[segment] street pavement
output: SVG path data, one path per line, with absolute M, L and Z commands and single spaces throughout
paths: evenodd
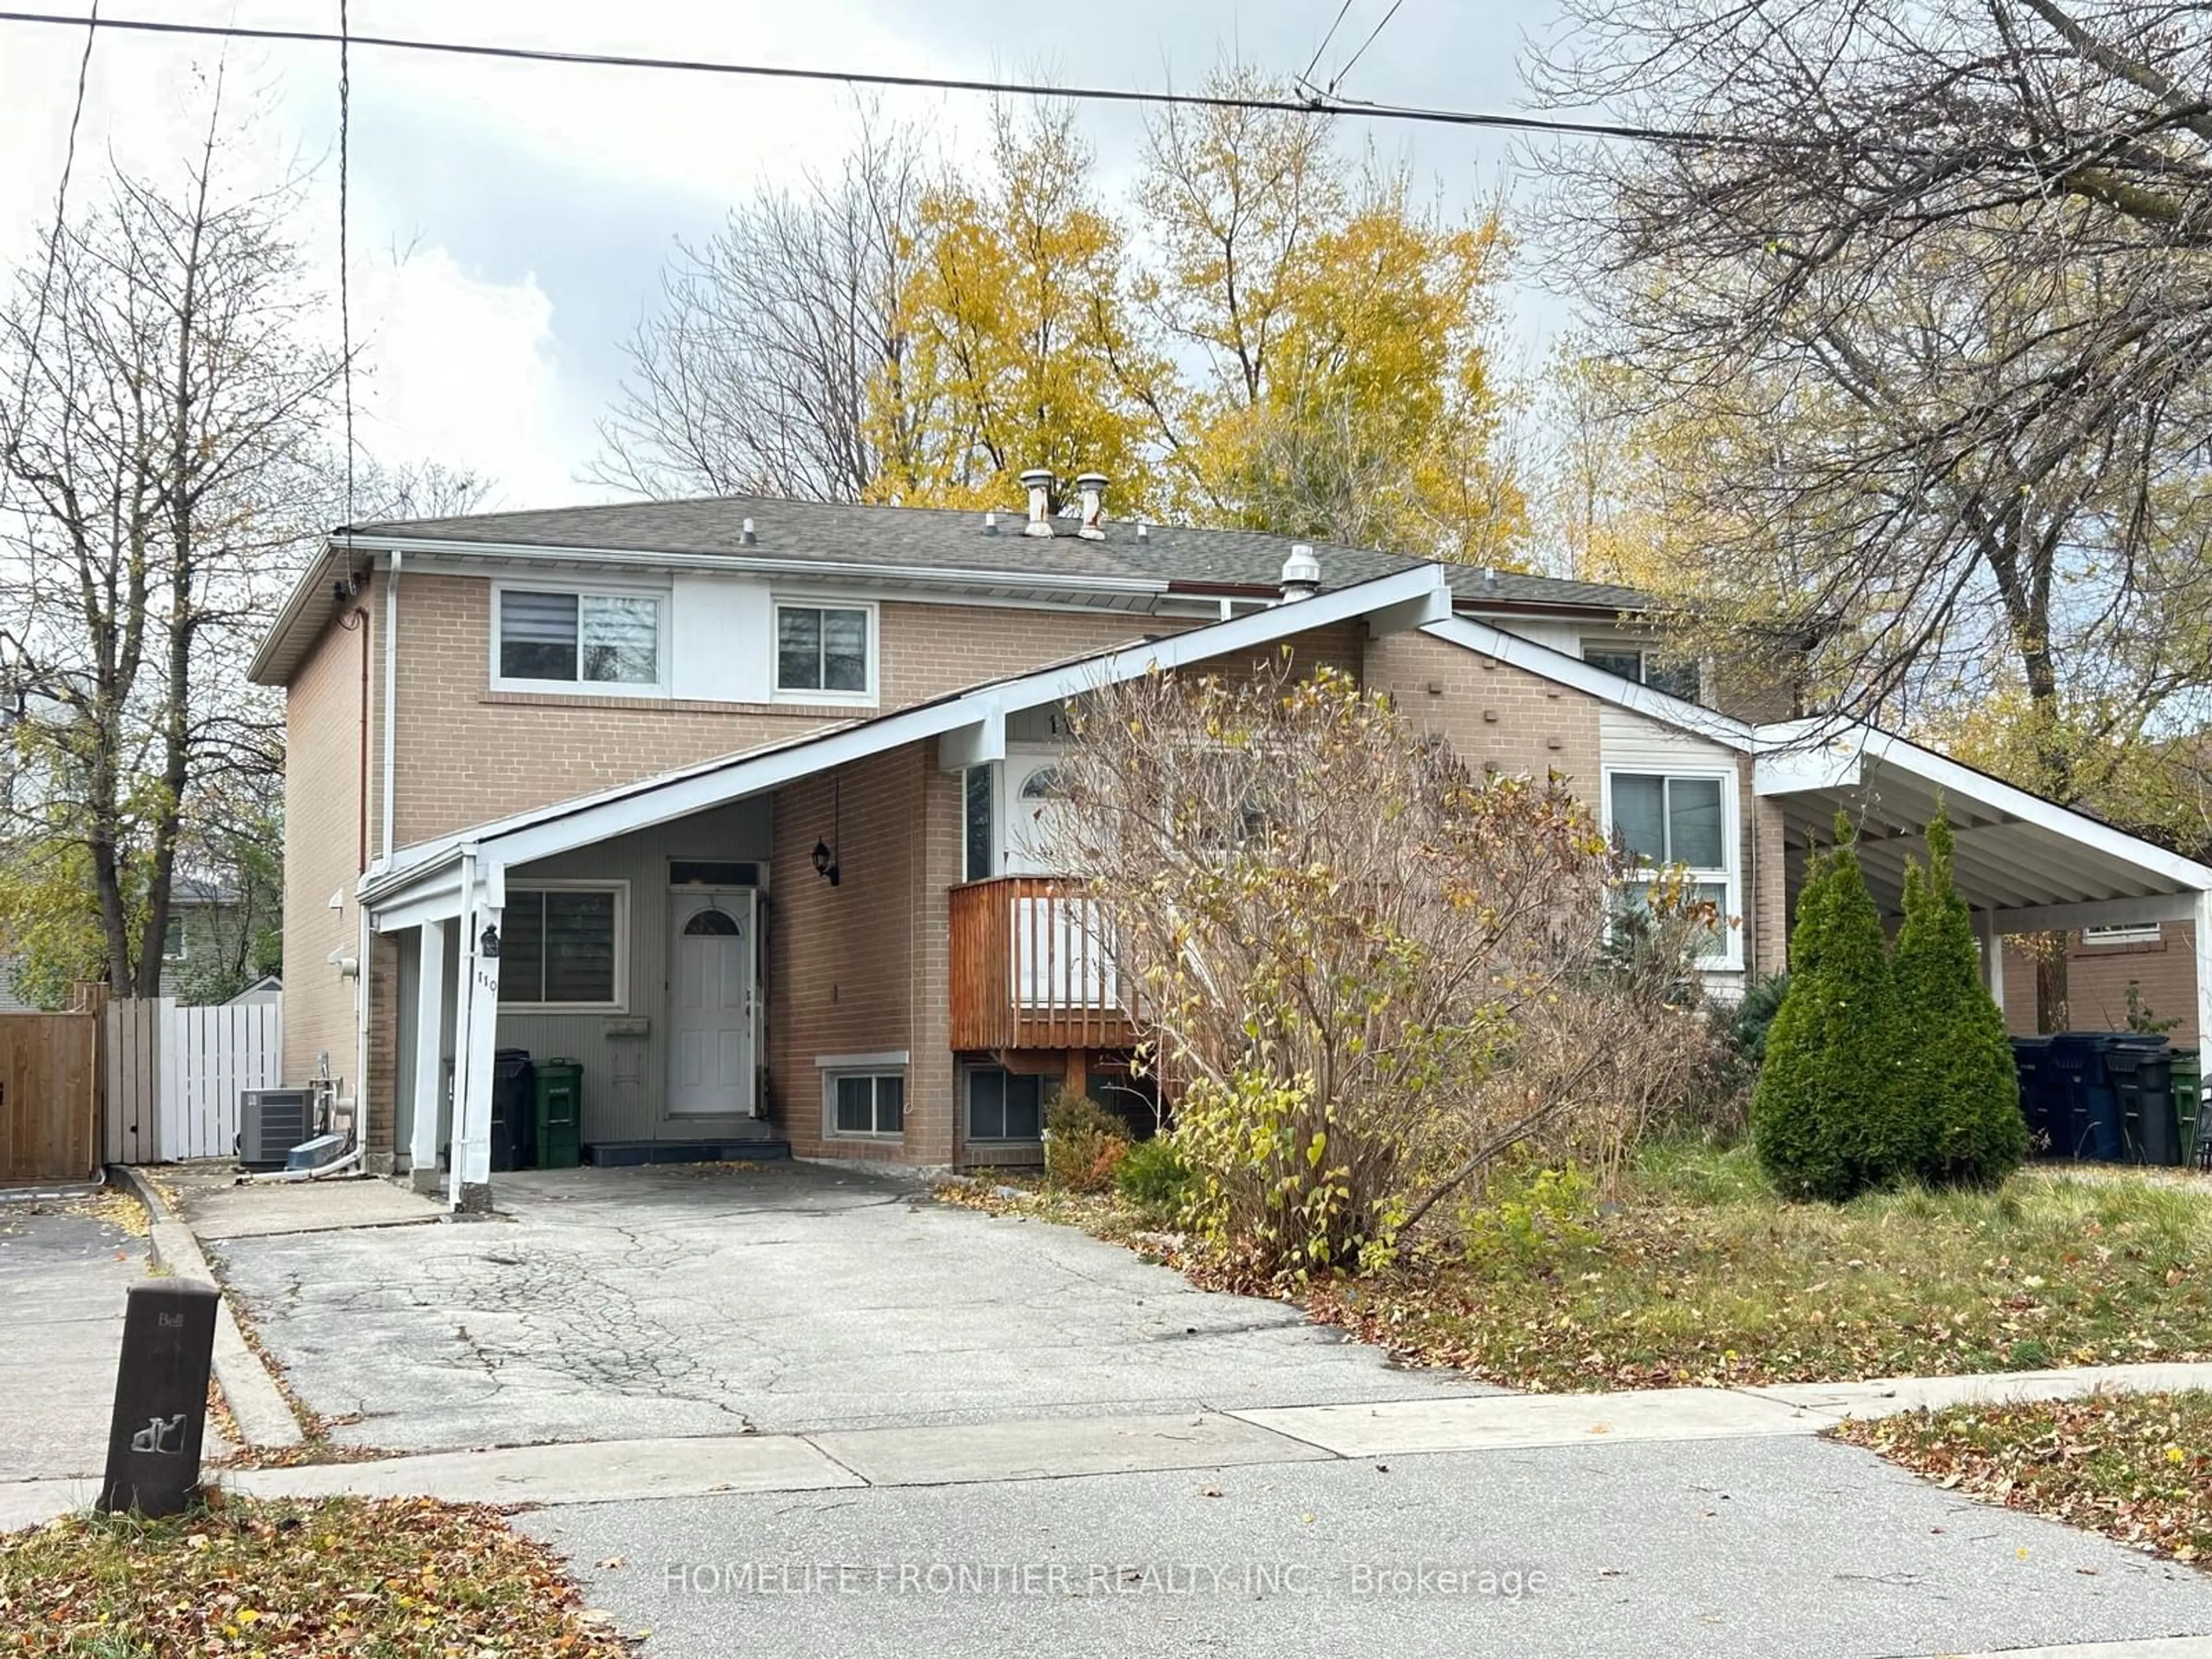
M 103 1470 L 127 1289 L 145 1277 L 143 1244 L 79 1203 L 9 1201 L 0 1204 L 0 1483 L 66 1477 L 97 1478 Z
M 1964 1499 L 1844 1445 L 1802 1435 L 1641 1441 L 953 1486 L 861 1488 L 561 1506 L 522 1514 L 515 1522 L 567 1554 L 588 1596 L 627 1630 L 650 1629 L 646 1659 L 881 1655 L 1318 1656 L 1510 1655 L 1532 1659 L 1679 1659 L 1696 1655 L 1858 1659 L 2212 1635 L 2212 1577 L 2072 1528 Z M 2212 1653 L 2209 1639 L 2165 1653 Z

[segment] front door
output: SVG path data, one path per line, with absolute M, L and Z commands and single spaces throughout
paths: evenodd
M 1003 872 L 1011 875 L 1057 874 L 1060 862 L 1057 842 L 1060 817 L 1066 809 L 1056 751 L 1009 751 L 1002 768 L 1006 798 Z
M 755 1101 L 754 1052 L 756 894 L 749 890 L 712 891 L 687 889 L 669 895 L 668 1109 L 672 1117 L 750 1115 Z

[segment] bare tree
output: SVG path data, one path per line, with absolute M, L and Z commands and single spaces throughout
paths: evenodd
M 0 470 L 8 483 L 0 528 L 0 611 L 11 636 L 7 679 L 27 715 L 11 726 L 18 763 L 9 836 L 27 849 L 81 847 L 83 858 L 39 859 L 40 868 L 88 874 L 109 981 L 141 996 L 157 991 L 173 881 L 197 796 L 228 774 L 266 774 L 280 763 L 277 712 L 243 684 L 243 659 L 326 501 L 327 459 L 318 434 L 341 364 L 316 342 L 311 293 L 284 226 L 301 194 L 296 179 L 264 191 L 238 191 L 224 174 L 227 149 L 245 137 L 226 125 L 218 76 L 203 141 L 175 188 L 118 173 L 105 201 L 58 230 L 49 285 L 35 265 L 0 319 Z
M 1915 720 L 2016 690 L 2037 732 L 2033 784 L 2072 800 L 2097 785 L 2083 760 L 2205 681 L 2212 656 L 2203 629 L 2166 627 L 2177 607 L 2201 615 L 2206 594 L 2203 430 L 2212 378 L 2212 38 L 2201 8 L 2138 0 L 1937 0 L 1906 12 L 1863 0 L 1569 0 L 1570 28 L 1534 72 L 1547 97 L 1711 138 L 1585 148 L 1560 154 L 1548 214 L 1599 325 L 1598 343 L 1630 370 L 1637 411 L 1661 424 L 1697 428 L 1701 441 L 1666 472 L 1674 517 L 1695 523 L 1707 558 L 1686 585 L 1737 597 L 1761 618 L 1819 639 L 1821 676 L 1832 702 L 1881 718 Z
M 904 398 L 895 395 L 908 343 L 901 303 L 910 276 L 926 177 L 921 146 L 914 132 L 863 118 L 857 147 L 834 177 L 811 174 L 798 191 L 765 190 L 731 212 L 723 228 L 702 246 L 680 245 L 664 275 L 660 306 L 625 345 L 630 369 L 614 410 L 600 422 L 603 453 L 592 471 L 594 481 L 646 495 L 761 492 L 826 501 L 856 501 L 885 471 L 883 453 L 911 442 Z

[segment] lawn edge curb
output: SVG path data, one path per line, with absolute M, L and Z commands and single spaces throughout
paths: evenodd
M 263 1359 L 244 1339 L 226 1291 L 219 1301 L 213 1347 L 213 1369 L 244 1445 L 255 1448 L 283 1449 L 301 1445 L 306 1437 L 301 1425 Z M 209 1264 L 195 1234 L 172 1210 L 156 1186 L 134 1166 L 112 1164 L 112 1168 L 148 1212 L 150 1253 L 155 1267 L 223 1288 Z

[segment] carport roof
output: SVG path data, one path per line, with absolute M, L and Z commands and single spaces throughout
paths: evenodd
M 2094 925 L 2184 919 L 2195 915 L 2198 896 L 2212 890 L 2212 869 L 2080 811 L 2064 807 L 1894 735 L 1862 726 L 1795 720 L 1758 728 L 1755 791 L 1780 807 L 1793 877 L 1812 848 L 1833 844 L 1838 811 L 1858 826 L 1858 857 L 1877 902 L 1889 916 L 1900 914 L 1906 860 L 1924 855 L 1923 828 L 1941 805 L 1956 830 L 1955 872 L 1959 890 L 1998 933 L 2055 931 Z

